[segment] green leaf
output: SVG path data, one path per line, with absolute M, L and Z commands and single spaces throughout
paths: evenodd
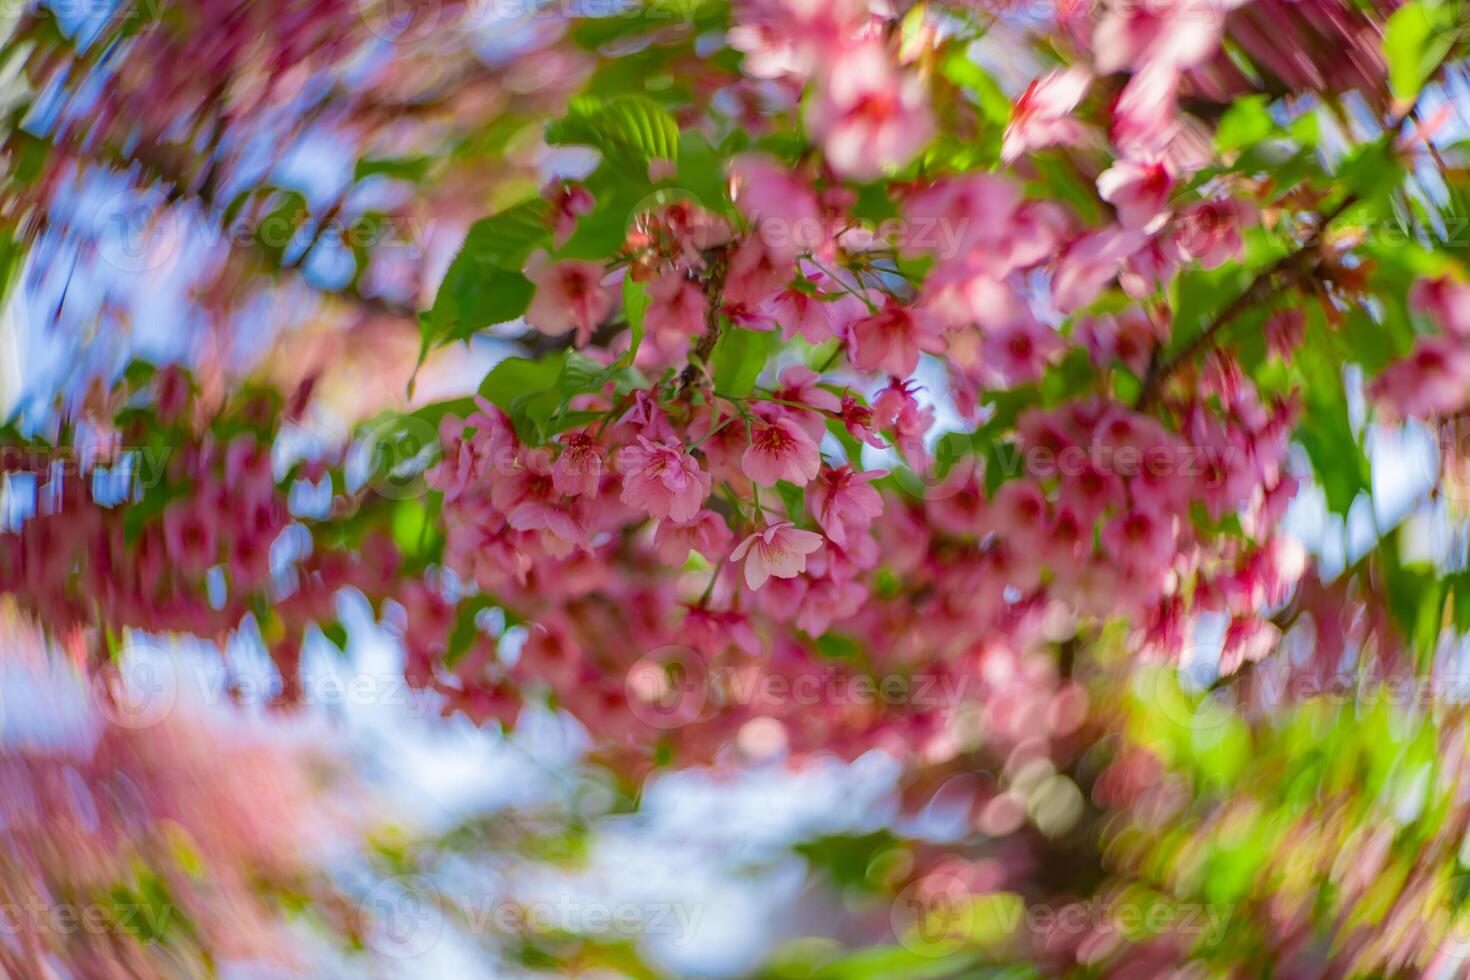
M 466 338 L 482 328 L 515 319 L 524 313 L 534 294 L 534 286 L 520 271 L 533 250 L 550 239 L 550 231 L 544 221 L 544 205 L 538 200 L 523 203 L 472 225 L 460 250 L 447 271 L 431 309 L 419 317 L 424 351 Z
M 365 158 L 358 161 L 354 171 L 354 181 L 360 181 L 373 176 L 383 176 L 389 178 L 415 182 L 423 180 L 433 162 L 433 157 L 422 155 L 397 158 Z
M 459 256 L 471 255 L 479 261 L 518 271 L 522 268 L 532 252 L 550 240 L 550 229 L 546 219 L 546 205 L 540 198 L 522 202 L 474 223 L 469 230 Z
M 1445 585 L 1453 594 L 1451 607 L 1454 627 L 1459 633 L 1470 633 L 1470 572 L 1456 572 L 1445 577 Z
M 1237 100 L 1221 119 L 1215 135 L 1215 145 L 1222 153 L 1255 145 L 1267 139 L 1277 128 L 1267 108 L 1269 100 L 1266 95 L 1255 95 Z
M 646 172 L 647 165 L 653 158 L 677 162 L 679 151 L 679 127 L 672 114 L 651 99 L 640 95 L 623 95 L 605 99 L 594 96 L 580 96 L 573 99 L 564 118 L 550 124 L 546 132 L 546 142 L 555 145 L 585 145 L 598 149 L 607 162 L 621 168 L 639 168 Z
M 466 339 L 482 328 L 512 320 L 524 313 L 534 295 L 534 286 L 523 274 L 471 260 L 461 263 L 457 260 L 446 276 L 432 309 L 419 320 L 424 349 L 428 350 L 458 340 Z
M 711 354 L 717 391 L 737 397 L 749 394 L 771 355 L 779 345 L 779 335 L 774 332 L 760 332 L 726 326 Z
M 1391 134 L 1362 146 L 1345 159 L 1333 181 L 1365 202 L 1377 202 L 1387 199 L 1401 183 L 1405 170 L 1394 148 L 1393 138 Z M 1358 205 L 1345 216 L 1344 220 L 1351 220 L 1364 205 Z
M 346 652 L 348 644 L 348 636 L 346 627 L 338 620 L 320 628 L 323 637 L 341 652 Z
M 600 390 L 610 382 L 623 391 L 647 385 L 646 378 L 622 361 L 606 366 L 578 352 L 562 352 L 542 359 L 508 358 L 498 363 L 481 383 L 479 393 L 507 413 L 518 433 L 527 440 L 539 443 L 557 432 L 587 424 L 601 417 L 596 413 L 566 411 L 567 402 L 576 395 Z
M 680 133 L 678 171 L 675 181 L 678 187 L 685 190 L 703 207 L 716 213 L 730 209 L 729 189 L 723 155 L 712 147 L 702 134 L 692 131 Z
M 1415 1 L 1401 7 L 1390 17 L 1384 30 L 1383 51 L 1388 64 L 1390 86 L 1396 99 L 1405 104 L 1412 103 L 1456 41 L 1456 23 L 1459 3 Z
M 487 375 L 479 387 L 479 393 L 492 403 L 509 413 L 513 412 L 518 399 L 548 391 L 554 391 L 563 369 L 564 353 L 539 359 L 508 358 L 499 362 Z
M 585 183 L 595 199 L 593 210 L 578 219 L 573 234 L 555 253 L 558 258 L 602 260 L 621 249 L 634 216 L 660 202 L 642 169 L 630 171 L 605 163 Z
M 631 337 L 627 357 L 630 362 L 636 359 L 644 334 L 644 318 L 650 302 L 645 285 L 634 280 L 630 275 L 623 280 L 622 295 L 625 315 L 630 327 Z
M 994 127 L 1003 127 L 1008 123 L 1012 110 L 1011 101 L 997 82 L 983 67 L 970 57 L 968 49 L 952 48 L 940 61 L 940 73 L 954 85 L 972 95 L 981 115 Z
M 1352 427 L 1340 366 L 1333 354 L 1318 312 L 1309 321 L 1307 341 L 1294 360 L 1302 379 L 1304 411 L 1295 436 L 1310 458 L 1317 481 L 1323 488 L 1329 511 L 1344 516 L 1360 493 L 1368 491 L 1372 483 L 1369 463 Z

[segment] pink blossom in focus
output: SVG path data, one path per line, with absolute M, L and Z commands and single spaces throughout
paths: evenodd
M 567 496 L 586 495 L 590 497 L 597 494 L 604 465 L 603 455 L 593 436 L 586 432 L 573 432 L 561 437 L 562 450 L 552 468 L 552 481 L 556 491 Z
M 625 446 L 618 455 L 618 463 L 625 475 L 620 500 L 629 506 L 643 509 L 656 518 L 669 518 L 680 523 L 692 520 L 700 510 L 711 488 L 711 476 L 700 469 L 699 464 L 675 441 L 654 442 L 643 436 L 637 436 L 637 445 Z
M 749 446 L 742 457 L 742 470 L 756 485 L 773 488 L 778 480 L 784 480 L 797 486 L 805 486 L 819 472 L 821 459 L 817 445 L 802 427 L 790 418 L 780 417 L 767 421 L 753 420 Z
M 853 438 L 877 448 L 883 448 L 885 444 L 882 438 L 872 431 L 875 424 L 873 410 L 862 405 L 852 395 L 842 397 L 841 412 L 844 426 Z
M 747 587 L 758 590 L 770 577 L 793 578 L 805 571 L 808 555 L 820 548 L 823 542 L 821 534 L 796 529 L 790 521 L 773 524 L 749 536 L 740 543 L 731 555 L 731 561 L 745 561 L 744 574 Z

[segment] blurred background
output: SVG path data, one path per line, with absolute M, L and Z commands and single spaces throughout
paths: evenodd
M 1367 486 L 1338 508 L 1298 460 L 1304 482 L 1287 522 L 1317 564 L 1294 601 L 1281 656 L 1258 665 L 1226 695 L 1209 695 L 1227 625 L 1203 632 L 1185 669 L 1132 665 L 1115 635 L 1073 665 L 997 660 L 982 701 L 986 768 L 919 780 L 882 750 L 791 759 L 771 732 L 741 730 L 745 766 L 658 772 L 637 786 L 599 757 L 569 714 L 530 708 L 512 735 L 445 712 L 442 696 L 407 684 L 401 631 L 349 588 L 331 596 L 343 635 L 312 634 L 300 651 L 301 680 L 283 679 L 255 617 L 223 635 L 187 641 L 134 629 L 114 638 L 116 670 L 90 672 L 80 629 L 46 629 L 0 597 L 0 969 L 13 978 L 199 976 L 1022 976 L 1080 970 L 1124 976 L 1227 975 L 1236 962 L 1284 976 L 1461 974 L 1470 946 L 1461 908 L 1470 888 L 1470 791 L 1460 772 L 1467 743 L 1463 633 L 1430 629 L 1427 671 L 1415 674 L 1382 601 L 1344 573 L 1390 535 L 1431 568 L 1465 567 L 1464 501 L 1442 491 L 1438 434 L 1422 426 L 1372 423 L 1349 377 L 1352 434 L 1366 445 Z M 421 358 L 419 321 L 471 223 L 559 177 L 586 175 L 596 160 L 543 142 L 541 127 L 599 72 L 613 85 L 680 84 L 729 21 L 723 3 L 332 0 L 81 0 L 4 6 L 0 93 L 6 168 L 0 205 L 0 416 L 26 437 L 54 432 L 83 409 L 104 410 L 113 384 L 139 362 L 186 367 L 203 404 L 219 404 L 244 384 L 312 395 L 269 448 L 276 473 L 356 440 L 381 416 L 472 393 L 494 363 L 544 342 L 513 322 Z M 1380 34 L 1391 7 L 1318 0 L 1263 0 L 1231 15 L 1229 57 L 1191 73 L 1189 95 L 1204 116 L 1251 94 L 1316 93 L 1288 110 L 1320 119 L 1324 156 L 1381 128 Z M 1011 99 L 1045 66 L 1026 38 L 1056 11 L 1022 5 L 998 12 L 970 53 Z M 1470 87 L 1454 72 L 1422 102 L 1449 162 L 1419 175 L 1425 200 L 1443 202 L 1460 191 Z M 0 527 L 13 531 L 36 514 L 23 474 L 9 473 L 0 500 Z M 928 365 L 925 398 L 939 414 L 931 444 L 957 419 L 941 372 Z M 760 83 L 728 80 L 710 98 L 759 118 Z M 303 544 L 287 531 L 270 550 L 272 569 L 287 570 Z M 319 506 L 308 480 L 292 490 L 293 515 Z M 525 629 L 500 621 L 486 626 L 513 652 Z

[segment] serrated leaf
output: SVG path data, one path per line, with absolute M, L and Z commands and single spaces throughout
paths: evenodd
M 659 159 L 677 162 L 679 151 L 679 127 L 672 114 L 651 99 L 640 95 L 624 95 L 606 99 L 594 96 L 580 96 L 572 100 L 565 116 L 547 126 L 546 141 L 554 145 L 586 145 L 599 150 L 606 161 L 620 167 L 640 167 L 645 171 L 650 160 Z
M 472 224 L 463 245 L 448 269 L 430 310 L 419 318 L 424 351 L 467 337 L 485 327 L 512 320 L 524 314 L 534 294 L 534 287 L 521 271 L 532 250 L 549 241 L 550 231 L 544 220 L 544 205 L 538 200 L 523 203 Z

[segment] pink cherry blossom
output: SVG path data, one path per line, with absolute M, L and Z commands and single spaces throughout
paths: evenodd
M 1433 280 L 1419 280 L 1410 292 L 1410 302 L 1413 308 L 1425 313 L 1446 333 L 1462 338 L 1470 339 L 1470 283 L 1462 283 L 1448 277 L 1443 277 Z
M 789 340 L 799 335 L 810 344 L 820 344 L 843 334 L 849 325 L 868 311 L 862 299 L 836 285 L 825 291 L 830 282 L 822 273 L 804 270 L 803 275 L 810 288 L 803 289 L 789 286 L 778 291 L 762 305 L 760 312 L 781 327 L 783 339 Z
M 770 157 L 760 154 L 743 154 L 732 160 L 729 169 L 734 187 L 734 201 L 743 216 L 754 225 L 768 248 L 775 254 L 794 259 L 801 252 L 824 253 L 831 240 L 821 205 L 809 185 Z
M 1081 127 L 1072 114 L 1090 85 L 1090 75 L 1080 66 L 1052 72 L 1032 82 L 1017 101 L 1005 133 L 1001 156 L 1005 162 L 1012 162 L 1031 150 L 1054 145 L 1075 143 L 1081 134 Z
M 649 304 L 645 312 L 644 327 L 647 335 L 661 351 L 676 351 L 686 345 L 689 339 L 701 335 L 705 329 L 708 304 L 705 295 L 698 285 L 678 271 L 666 273 L 651 283 L 648 288 Z
M 846 545 L 849 534 L 865 534 L 873 520 L 881 514 L 883 509 L 882 499 L 876 490 L 869 485 L 871 481 L 884 475 L 881 471 L 857 472 L 850 465 L 825 470 L 808 490 L 808 503 L 814 517 L 828 539 L 839 545 Z
M 758 235 L 749 238 L 740 244 L 731 257 L 724 284 L 724 297 L 725 303 L 757 308 L 774 292 L 789 283 L 795 273 L 795 260 L 788 254 L 773 249 Z
M 1115 162 L 1113 166 L 1098 176 L 1097 185 L 1100 196 L 1114 205 L 1121 226 L 1151 233 L 1161 227 L 1168 215 L 1168 200 L 1174 182 L 1166 164 L 1160 159 L 1137 161 L 1124 159 Z
M 842 398 L 841 407 L 842 419 L 844 426 L 852 437 L 860 442 L 866 443 L 876 448 L 883 448 L 885 444 L 882 438 L 871 430 L 875 424 L 873 410 L 860 404 L 855 397 L 848 395 Z
M 867 0 L 742 0 L 735 5 L 736 22 L 730 33 L 730 46 L 745 53 L 743 70 L 753 78 L 778 79 L 787 75 L 806 76 L 828 62 L 842 43 L 860 29 L 869 16 Z
M 988 174 L 968 174 L 938 180 L 907 195 L 903 201 L 904 223 L 898 246 L 906 256 L 931 255 L 944 262 L 959 261 L 965 266 L 987 267 L 992 277 L 1001 278 L 1009 269 L 1004 248 L 1008 218 L 1020 207 L 1021 195 L 1019 187 L 1012 181 Z
M 1213 269 L 1231 261 L 1243 261 L 1245 254 L 1242 231 L 1256 224 L 1258 219 L 1255 209 L 1247 203 L 1232 198 L 1201 202 L 1181 213 L 1175 225 L 1174 243 L 1181 255 L 1204 269 Z
M 768 420 L 753 419 L 750 443 L 742 457 L 742 470 L 756 485 L 773 488 L 778 480 L 784 480 L 797 486 L 804 486 L 818 474 L 821 458 L 817 445 L 800 425 L 788 417 L 778 417 Z
M 880 427 L 891 429 L 902 455 L 912 468 L 923 469 L 928 465 L 929 456 L 924 445 L 924 438 L 933 422 L 934 410 L 932 406 L 922 406 L 913 395 L 920 387 L 913 383 L 895 379 L 877 395 L 873 403 L 873 418 Z
M 1167 152 L 1178 128 L 1178 93 L 1182 77 L 1178 69 L 1166 63 L 1159 63 L 1148 67 L 1133 76 L 1120 94 L 1113 108 L 1113 117 L 1110 135 L 1116 146 L 1124 153 L 1139 156 L 1159 155 Z
M 590 339 L 593 331 L 612 311 L 615 302 L 612 293 L 601 283 L 605 273 L 598 262 L 575 260 L 550 261 L 545 252 L 537 251 L 526 262 L 525 274 L 535 287 L 535 294 L 525 314 L 526 322 L 538 331 L 550 335 L 559 335 L 575 328 L 577 345 L 585 345 Z
M 1017 314 L 1012 287 L 983 273 L 975 274 L 946 265 L 931 271 L 920 297 L 920 303 L 944 328 L 952 330 L 974 325 L 991 326 L 1007 322 Z
M 987 514 L 989 528 L 1008 539 L 1013 548 L 1023 553 L 1033 552 L 1044 543 L 1049 532 L 1050 519 L 1046 497 L 1039 486 L 1029 479 L 1013 479 L 1003 484 L 996 493 Z
M 853 365 L 861 370 L 882 371 L 894 376 L 907 377 L 917 367 L 920 351 L 938 354 L 945 349 L 938 324 L 926 311 L 906 306 L 890 298 L 882 309 L 855 322 L 851 328 L 853 349 L 851 356 Z
M 1048 365 L 1058 359 L 1065 350 L 1066 344 L 1054 329 L 1046 326 L 1028 314 L 1013 319 L 1000 328 L 986 334 L 983 346 L 985 366 L 1008 385 L 1014 386 L 1039 379 Z
M 840 174 L 858 180 L 872 180 L 888 168 L 906 164 L 927 144 L 935 128 L 925 84 L 919 75 L 897 69 L 881 42 L 867 39 L 844 47 L 835 54 L 805 115 L 810 137 L 822 145 L 829 164 Z
M 638 435 L 636 445 L 625 446 L 618 455 L 618 463 L 624 474 L 624 484 L 620 499 L 629 506 L 643 509 L 656 518 L 669 518 L 680 523 L 692 520 L 698 513 L 710 491 L 711 478 L 676 440 L 657 442 Z
M 548 203 L 553 225 L 555 244 L 559 247 L 565 243 L 575 228 L 577 217 L 591 212 L 596 203 L 593 195 L 579 183 L 554 180 L 543 187 L 542 196 Z
M 1428 418 L 1461 410 L 1470 400 L 1470 348 L 1458 337 L 1426 336 L 1419 339 L 1414 349 L 1406 358 L 1390 365 L 1375 379 L 1370 389 L 1371 398 L 1400 418 Z
M 205 515 L 197 504 L 189 501 L 178 501 L 171 505 L 164 513 L 164 536 L 169 559 L 181 568 L 191 572 L 201 572 L 214 564 L 216 555 L 216 543 L 214 522 Z
M 1272 315 L 1262 327 L 1266 337 L 1268 351 L 1274 356 L 1284 361 L 1289 361 L 1305 337 L 1306 317 L 1301 309 L 1289 309 Z
M 1149 0 L 1145 4 L 1127 0 L 1113 0 L 1104 5 L 1102 15 L 1092 34 L 1094 59 L 1098 72 L 1108 74 L 1125 69 L 1142 69 L 1149 65 L 1164 64 L 1178 68 L 1187 68 L 1199 64 L 1215 51 L 1219 45 L 1225 12 L 1239 0 Z
M 807 556 L 822 547 L 823 539 L 821 535 L 795 528 L 792 522 L 785 521 L 773 524 L 748 536 L 739 544 L 731 555 L 731 561 L 745 561 L 744 570 L 745 582 L 750 589 L 759 589 L 770 577 L 793 578 L 806 570 Z
M 1152 238 L 1128 257 L 1119 276 L 1119 284 L 1127 295 L 1138 300 L 1146 299 L 1169 284 L 1180 262 L 1178 251 L 1170 240 L 1167 229 Z
M 711 561 L 721 561 L 732 534 L 724 519 L 711 510 L 703 510 L 689 522 L 681 524 L 668 520 L 660 521 L 655 536 L 655 545 L 660 559 L 664 564 L 677 567 L 685 562 L 691 550 L 696 551 Z
M 1099 296 L 1105 286 L 1117 276 L 1124 261 L 1143 244 L 1143 235 L 1120 228 L 1109 228 L 1079 238 L 1066 248 L 1059 259 L 1052 283 L 1053 303 L 1060 312 L 1069 313 L 1089 304 Z
M 562 450 L 551 470 L 553 485 L 556 491 L 567 496 L 595 496 L 598 492 L 604 467 L 604 457 L 592 434 L 585 432 L 574 432 L 561 437 Z

